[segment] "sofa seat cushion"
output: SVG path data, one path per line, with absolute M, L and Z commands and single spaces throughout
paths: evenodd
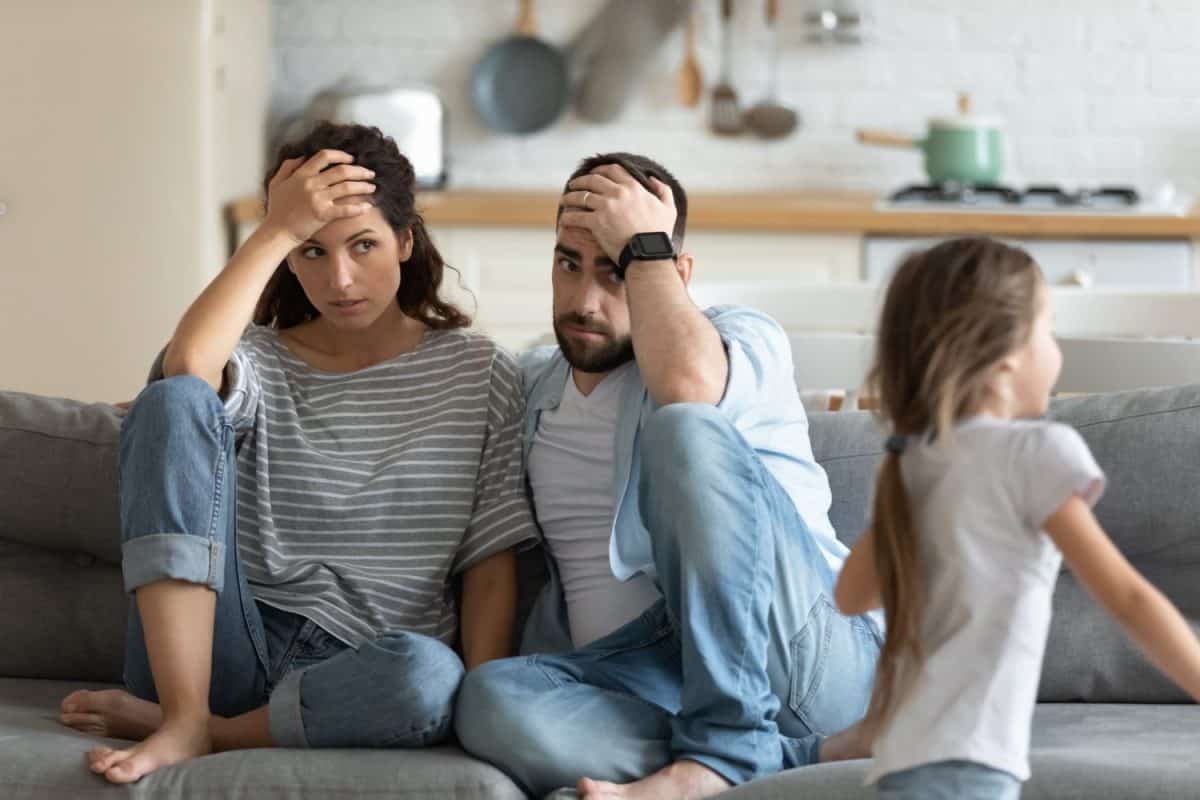
M 77 683 L 36 680 L 0 679 L 0 796 L 8 800 L 48 800 L 127 797 L 168 800 L 215 798 L 234 800 L 341 800 L 345 798 L 418 798 L 422 800 L 521 800 L 525 797 L 503 773 L 450 747 L 421 750 L 249 750 L 217 754 L 161 770 L 128 787 L 113 787 L 86 769 L 85 754 L 99 743 L 127 747 L 127 742 L 104 740 L 78 733 L 57 723 L 57 709 L 62 697 L 81 686 Z
M 1196 797 L 1200 778 L 1200 766 L 1192 757 L 1200 720 L 1199 706 L 1114 704 L 1040 703 L 1035 714 L 1031 756 L 1032 778 L 1024 786 L 1021 800 L 1179 800 Z M 721 796 L 730 800 L 791 800 L 810 797 L 825 800 L 871 800 L 877 794 L 861 785 L 869 762 L 862 760 L 792 770 L 748 784 Z

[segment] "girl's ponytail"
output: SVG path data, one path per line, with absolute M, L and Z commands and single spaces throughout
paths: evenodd
M 918 641 L 919 610 L 922 606 L 917 556 L 917 544 L 908 495 L 902 479 L 899 447 L 893 446 L 894 436 L 878 475 L 873 510 L 873 530 L 875 549 L 875 569 L 885 614 L 887 634 L 880 656 L 876 680 L 867 715 L 867 727 L 874 727 L 888 715 L 897 694 L 897 666 L 900 656 L 908 649 L 918 660 L 921 656 Z

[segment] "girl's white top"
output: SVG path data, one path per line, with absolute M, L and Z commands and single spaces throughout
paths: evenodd
M 1043 529 L 1046 520 L 1074 494 L 1094 505 L 1104 490 L 1105 478 L 1078 432 L 1058 423 L 975 417 L 957 426 L 953 435 L 934 442 L 912 436 L 900 462 L 917 536 L 923 600 L 918 637 L 924 660 L 919 663 L 906 653 L 897 664 L 896 700 L 874 743 L 874 761 L 866 780 L 870 784 L 887 774 L 945 760 L 968 760 L 1027 779 L 1030 732 L 1051 612 L 1052 595 L 1062 556 Z

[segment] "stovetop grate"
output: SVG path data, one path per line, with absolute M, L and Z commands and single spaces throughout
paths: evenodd
M 1031 185 L 1022 190 L 1002 185 L 968 185 L 948 184 L 918 184 L 905 187 L 889 195 L 889 202 L 898 205 L 1004 206 L 1047 208 L 1082 208 L 1117 209 L 1137 206 L 1141 199 L 1136 189 L 1124 186 L 1107 186 L 1068 191 L 1057 185 Z

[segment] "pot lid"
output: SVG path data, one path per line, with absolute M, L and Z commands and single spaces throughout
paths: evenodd
M 949 129 L 990 129 L 1002 127 L 1002 121 L 999 117 L 973 115 L 962 117 L 942 117 L 929 119 L 930 128 Z
M 1003 123 L 999 117 L 995 116 L 980 115 L 972 113 L 972 106 L 969 94 L 961 93 L 958 97 L 958 115 L 952 117 L 948 116 L 931 118 L 929 123 L 931 128 L 958 130 L 973 130 L 987 128 L 1000 128 Z

